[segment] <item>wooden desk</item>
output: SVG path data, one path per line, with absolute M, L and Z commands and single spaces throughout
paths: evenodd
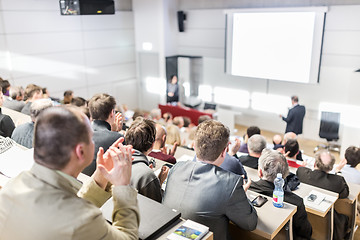
M 334 206 L 335 202 L 338 197 L 338 194 L 330 191 L 326 190 L 310 185 L 304 183 L 300 183 L 299 188 L 292 192 L 303 198 L 308 196 L 312 190 L 315 190 L 326 195 L 330 196 L 335 199 L 324 212 L 313 208 L 309 206 L 307 206 L 306 201 L 304 201 L 305 207 L 308 214 L 308 218 L 310 222 L 313 227 L 313 233 L 312 238 L 317 239 L 332 239 L 333 235 L 333 224 Z M 259 181 L 258 170 L 254 169 L 244 166 L 248 176 L 254 181 Z
M 2 113 L 10 116 L 12 119 L 16 127 L 17 126 L 27 122 L 30 122 L 31 120 L 30 116 L 14 110 L 8 108 L 2 107 Z
M 273 206 L 271 197 L 266 196 L 262 195 L 268 199 L 268 200 L 261 208 L 256 208 L 258 217 L 258 221 L 256 229 L 250 232 L 242 230 L 232 223 L 229 224 L 229 231 L 232 239 L 274 239 L 278 237 L 280 232 L 287 234 L 284 230 L 284 226 L 289 222 L 289 238 L 293 240 L 292 225 L 292 219 L 297 210 L 297 207 L 288 203 L 284 203 L 284 208 L 277 208 Z M 256 196 L 261 195 L 255 192 L 248 190 L 247 195 L 250 200 L 253 200 Z

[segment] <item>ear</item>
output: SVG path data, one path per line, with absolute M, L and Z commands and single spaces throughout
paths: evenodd
M 229 146 L 225 147 L 226 148 L 222 151 L 221 156 L 221 157 L 225 158 L 228 147 Z
M 165 143 L 166 141 L 166 135 L 164 134 L 162 138 L 162 142 Z
M 81 163 L 85 161 L 84 154 L 84 147 L 83 143 L 80 143 L 76 145 L 75 148 L 75 154 L 79 162 Z
M 264 176 L 263 175 L 262 169 L 258 168 L 258 175 L 260 179 Z

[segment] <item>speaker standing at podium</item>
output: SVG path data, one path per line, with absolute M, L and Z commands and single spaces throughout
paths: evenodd
M 291 99 L 292 103 L 292 107 L 289 109 L 287 117 L 285 117 L 281 115 L 280 116 L 287 124 L 286 128 L 285 133 L 289 132 L 293 132 L 298 135 L 298 134 L 302 134 L 303 125 L 303 121 L 305 114 L 306 111 L 304 106 L 298 104 L 298 97 L 296 96 L 292 96 Z
M 167 103 L 169 103 L 173 105 L 177 105 L 179 101 L 179 91 L 178 80 L 176 75 L 172 75 L 170 78 L 170 82 L 167 85 Z

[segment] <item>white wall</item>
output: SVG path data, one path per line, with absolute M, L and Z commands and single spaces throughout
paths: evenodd
M 129 11 L 118 11 L 113 15 L 67 16 L 60 16 L 59 1 L 37 0 L 0 0 L 0 76 L 9 79 L 12 84 L 25 86 L 31 82 L 47 88 L 53 96 L 61 97 L 64 91 L 70 89 L 74 91 L 74 95 L 89 98 L 96 93 L 105 92 L 115 96 L 118 103 L 126 103 L 134 109 L 138 104 L 136 96 L 137 87 L 136 74 L 133 13 Z M 117 2 L 116 9 L 129 9 L 130 2 L 125 0 L 123 4 Z
M 344 106 L 352 105 L 359 106 L 360 96 L 358 92 L 360 85 L 360 73 L 353 72 L 360 67 L 360 14 L 360 6 L 329 6 L 326 21 L 323 46 L 322 63 L 320 74 L 320 83 L 315 85 L 293 83 L 250 78 L 232 76 L 224 74 L 225 22 L 225 17 L 222 9 L 186 9 L 186 7 L 193 8 L 211 8 L 209 1 L 200 1 L 196 3 L 184 0 L 179 2 L 180 10 L 184 10 L 187 15 L 184 33 L 177 33 L 178 41 L 178 54 L 185 54 L 204 56 L 203 68 L 204 83 L 213 87 L 220 86 L 252 92 L 258 92 L 285 96 L 298 95 L 301 103 L 307 107 L 307 112 L 304 124 L 304 132 L 303 137 L 318 140 L 320 104 L 326 102 L 340 104 Z M 236 119 L 237 123 L 245 125 L 257 125 L 264 129 L 282 132 L 285 128 L 285 123 L 281 121 L 277 114 L 258 111 L 248 108 L 244 109 L 233 109 L 244 113 Z M 351 144 L 359 145 L 360 141 L 359 127 L 354 127 L 354 122 L 360 122 L 359 113 L 355 112 L 342 114 L 348 118 L 352 118 L 351 123 L 347 120 L 342 122 L 341 133 L 341 139 L 344 148 Z M 222 1 L 227 3 L 232 1 Z

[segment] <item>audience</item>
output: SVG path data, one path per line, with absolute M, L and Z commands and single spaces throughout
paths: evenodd
M 259 165 L 258 172 L 260 179 L 259 181 L 251 183 L 250 189 L 259 193 L 272 197 L 274 188 L 274 181 L 277 175 L 277 173 L 281 173 L 284 178 L 288 175 L 289 171 L 289 167 L 287 162 L 285 158 L 282 154 L 277 151 L 269 149 L 264 149 L 261 154 L 259 158 Z M 293 218 L 293 229 L 294 239 L 311 239 L 312 231 L 312 226 L 308 220 L 307 215 L 303 201 L 303 199 L 290 191 L 284 191 L 284 201 L 297 206 L 297 210 Z
M 96 153 L 100 147 L 105 151 L 119 138 L 124 136 L 118 132 L 122 129 L 122 118 L 120 113 L 116 114 L 114 110 L 116 103 L 115 98 L 107 94 L 95 94 L 89 101 L 89 109 L 92 120 L 93 138 L 95 145 L 95 153 L 93 157 L 93 162 L 87 167 L 83 170 L 83 173 L 90 176 L 95 171 L 96 167 L 96 160 L 97 156 Z
M 62 101 L 61 100 L 61 104 L 71 104 L 73 97 L 73 91 L 69 90 L 65 91 L 63 95 L 64 95 L 64 97 Z
M 166 149 L 165 144 L 167 135 L 165 127 L 160 124 L 156 124 L 156 134 L 155 139 L 152 150 L 149 154 L 149 156 L 158 159 L 174 164 L 176 163 L 176 160 L 174 156 L 177 146 L 176 142 L 173 147 L 169 152 L 169 154 L 166 153 Z
M 87 105 L 87 102 L 84 98 L 80 97 L 74 97 L 71 102 L 71 105 L 76 105 L 74 106 L 82 107 Z
M 277 134 L 273 136 L 273 146 L 274 144 L 273 149 L 276 150 L 279 148 L 282 148 L 283 146 L 282 144 L 281 146 L 282 138 L 280 135 Z
M 10 137 L 15 127 L 13 120 L 7 115 L 3 114 L 2 115 L 1 109 L 3 102 L 3 92 L 1 86 L 0 89 L 0 136 L 6 137 Z
M 30 115 L 30 107 L 32 102 L 36 100 L 44 98 L 43 97 L 42 89 L 41 87 L 34 84 L 30 84 L 26 87 L 25 92 L 26 103 L 24 106 L 21 111 L 21 112 L 25 114 Z
M 255 169 L 258 169 L 258 160 L 260 156 L 262 151 L 266 148 L 266 141 L 264 137 L 258 134 L 255 134 L 249 138 L 247 145 L 249 154 L 248 155 L 244 155 L 239 157 L 240 162 L 244 165 Z
M 297 140 L 295 139 L 289 139 L 284 146 L 284 148 L 285 156 L 289 159 L 296 161 L 296 157 L 299 152 L 299 145 Z
M 9 96 L 9 91 L 11 86 L 8 80 L 3 80 L 1 77 L 0 82 L 0 86 L 2 89 L 3 96 Z
M 34 127 L 36 120 L 37 116 L 44 110 L 48 108 L 53 106 L 52 101 L 49 99 L 40 99 L 33 102 L 32 103 L 30 107 L 30 112 L 31 122 L 27 122 L 16 127 L 13 132 L 11 136 L 12 139 L 19 144 L 27 148 L 32 148 L 33 146 Z
M 249 126 L 251 127 L 247 128 L 247 132 L 244 138 L 244 142 L 240 147 L 239 151 L 243 153 L 249 153 L 248 150 L 247 143 L 249 138 L 254 135 L 257 134 L 261 135 L 261 130 L 256 126 Z
M 351 183 L 360 184 L 360 171 L 356 169 L 356 167 L 360 162 L 360 151 L 359 147 L 351 146 L 346 149 L 345 153 L 345 157 L 343 160 L 342 159 L 338 165 L 335 165 L 334 169 L 335 173 L 340 174 L 345 178 L 346 182 Z
M 23 102 L 24 96 L 24 91 L 22 87 L 16 86 L 12 86 L 11 85 L 9 94 L 10 93 L 9 97 L 7 97 L 3 104 L 4 107 L 20 112 L 23 108 L 25 104 L 24 100 Z
M 223 162 L 220 166 L 223 169 L 239 175 L 243 176 L 244 179 L 247 179 L 247 175 L 246 171 L 243 166 L 243 165 L 237 158 L 236 154 L 240 148 L 241 142 L 238 138 L 237 140 L 236 138 L 234 146 L 231 149 L 227 148 L 226 155 Z
M 81 113 L 74 108 L 52 107 L 44 111 L 39 115 L 35 126 L 34 141 L 34 158 L 35 162 L 31 170 L 23 172 L 5 185 L 0 192 L 0 213 L 1 239 L 131 239 L 138 240 L 139 214 L 137 203 L 137 195 L 136 190 L 129 186 L 131 173 L 131 147 L 122 146 L 121 140 L 116 142 L 106 154 L 102 149 L 98 152 L 97 169 L 91 179 L 82 186 L 76 178 L 83 169 L 92 162 L 94 147 L 92 140 L 92 132 L 89 120 Z M 99 208 L 112 194 L 114 206 L 111 225 L 104 219 Z M 111 190 L 108 183 L 113 185 Z
M 143 195 L 156 201 L 161 202 L 162 198 L 161 186 L 167 176 L 168 169 L 165 165 L 157 178 L 154 172 L 150 167 L 150 163 L 146 156 L 151 152 L 155 140 L 156 132 L 155 123 L 151 120 L 139 117 L 134 120 L 134 121 L 126 133 L 125 138 L 126 143 L 133 146 L 134 149 L 132 167 L 131 186 L 135 187 L 139 193 Z
M 182 116 L 176 116 L 178 117 L 174 117 L 173 122 L 173 124 L 179 128 L 180 130 L 184 125 L 184 120 Z
M 249 202 L 245 193 L 251 182 L 250 180 L 246 185 L 242 186 L 243 182 L 242 177 L 227 171 L 219 167 L 224 160 L 229 139 L 229 129 L 219 122 L 214 120 L 209 120 L 200 124 L 197 129 L 195 139 L 195 148 L 197 161 L 191 161 L 179 162 L 173 166 L 169 174 L 164 196 L 163 203 L 171 209 L 175 209 L 181 212 L 183 218 L 192 220 L 203 224 L 209 227 L 214 234 L 214 239 L 229 239 L 228 228 L 229 220 L 244 230 L 255 230 L 257 223 L 257 216 L 256 211 Z
M 174 145 L 175 143 L 179 146 L 183 145 L 182 144 L 181 140 L 180 131 L 178 127 L 174 125 L 171 124 L 166 127 L 167 136 L 166 140 L 166 144 L 170 145 Z

